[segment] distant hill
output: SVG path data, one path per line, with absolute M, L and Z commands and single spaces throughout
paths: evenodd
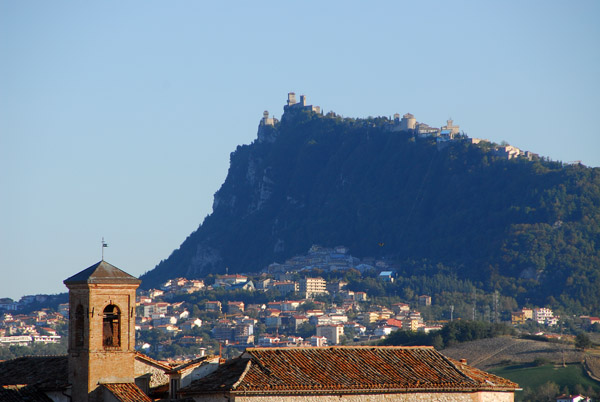
M 142 276 L 144 287 L 153 287 L 169 278 L 180 276 L 191 278 L 213 273 L 258 271 L 270 263 L 303 253 L 314 243 L 330 247 L 344 244 L 357 257 L 386 257 L 403 268 L 405 274 L 418 271 L 427 274 L 442 272 L 475 281 L 490 290 L 496 289 L 522 302 L 560 304 L 582 312 L 600 310 L 600 169 L 549 161 L 538 158 L 532 161 L 522 158 L 505 160 L 490 152 L 494 145 L 486 142 L 475 145 L 465 140 L 452 140 L 441 150 L 432 138 L 418 138 L 407 132 L 392 131 L 393 122 L 386 118 L 350 119 L 330 114 L 324 116 L 311 110 L 287 108 L 281 120 L 259 126 L 259 138 L 250 145 L 239 146 L 232 154 L 227 178 L 214 197 L 213 213 L 166 259 Z
M 556 364 L 577 364 L 582 362 L 585 355 L 571 344 L 557 343 L 515 338 L 510 336 L 502 336 L 494 338 L 483 339 L 462 343 L 442 350 L 443 355 L 456 359 L 466 359 L 468 364 L 484 370 L 488 370 L 494 367 L 518 364 L 527 364 L 532 363 L 537 359 Z

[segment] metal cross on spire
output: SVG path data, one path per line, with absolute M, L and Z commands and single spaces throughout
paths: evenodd
M 104 237 L 102 237 L 101 247 L 102 251 L 102 261 L 104 261 L 104 248 L 108 247 L 108 244 L 104 241 Z

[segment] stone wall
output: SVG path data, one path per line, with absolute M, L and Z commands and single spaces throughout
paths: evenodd
M 169 376 L 165 372 L 165 370 L 143 362 L 136 359 L 135 362 L 135 376 L 136 378 L 142 375 L 147 374 L 151 374 L 150 385 L 151 388 L 159 386 L 165 384 L 169 383 Z

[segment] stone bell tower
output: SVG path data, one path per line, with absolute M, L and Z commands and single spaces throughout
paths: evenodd
M 68 359 L 69 381 L 72 385 L 71 397 L 73 402 L 99 401 L 101 397 L 96 390 L 101 383 L 134 383 L 135 311 L 136 291 L 141 281 L 104 261 L 102 261 L 63 281 L 69 290 L 69 305 L 70 309 Z

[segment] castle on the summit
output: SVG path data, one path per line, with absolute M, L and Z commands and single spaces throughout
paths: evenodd
M 284 112 L 290 110 L 307 110 L 312 111 L 316 113 L 321 113 L 321 109 L 319 106 L 307 105 L 307 99 L 305 95 L 300 95 L 300 102 L 296 102 L 296 96 L 294 92 L 290 92 L 288 95 L 287 105 L 284 106 Z
M 269 117 L 269 113 L 266 109 L 263 113 L 263 117 L 260 121 L 258 129 L 258 142 L 273 142 L 275 139 L 275 133 L 272 129 L 279 121 L 274 117 Z M 284 113 L 288 112 L 303 111 L 301 110 L 311 111 L 317 113 L 321 113 L 321 109 L 319 106 L 307 105 L 307 99 L 305 95 L 300 95 L 300 101 L 297 102 L 295 93 L 291 91 L 288 95 L 287 103 L 284 107 Z
M 417 122 L 416 118 L 410 113 L 405 114 L 400 119 L 400 115 L 396 113 L 394 116 L 394 127 L 391 131 L 401 131 L 415 133 L 419 138 L 434 137 L 442 138 L 440 140 L 449 140 L 454 139 L 455 136 L 460 133 L 460 128 L 458 125 L 454 125 L 452 119 L 447 120 L 447 124 L 439 128 L 431 127 L 424 123 Z
M 284 112 L 290 111 L 301 110 L 307 110 L 312 111 L 317 113 L 321 113 L 321 109 L 319 106 L 307 105 L 307 99 L 305 95 L 300 95 L 300 100 L 298 103 L 296 99 L 296 94 L 293 92 L 288 93 L 288 98 L 287 103 L 284 107 Z M 269 126 L 273 126 L 279 121 L 273 117 L 269 117 L 269 113 L 266 109 L 263 113 L 263 117 L 260 122 L 259 127 Z
M 477 144 L 490 141 L 476 138 L 470 138 L 460 132 L 460 125 L 455 125 L 453 119 L 448 119 L 445 125 L 439 128 L 430 126 L 426 123 L 418 122 L 413 114 L 407 113 L 400 117 L 400 114 L 396 113 L 391 120 L 387 130 L 394 132 L 406 132 L 418 138 L 434 138 L 437 144 L 438 150 L 444 149 L 451 141 L 458 140 L 464 140 L 473 144 Z M 276 135 L 275 125 L 279 122 L 275 117 L 270 117 L 268 111 L 264 111 L 263 117 L 260 121 L 258 131 L 258 142 L 271 142 L 275 141 Z M 300 95 L 300 99 L 298 103 L 295 92 L 289 92 L 287 102 L 284 106 L 284 113 L 299 111 L 309 111 L 317 113 L 322 113 L 320 106 L 307 105 L 307 99 L 305 95 Z M 531 160 L 539 156 L 528 151 L 523 151 L 513 146 L 507 145 L 502 145 L 493 147 L 492 152 L 496 156 L 509 160 L 514 158 L 523 157 Z

